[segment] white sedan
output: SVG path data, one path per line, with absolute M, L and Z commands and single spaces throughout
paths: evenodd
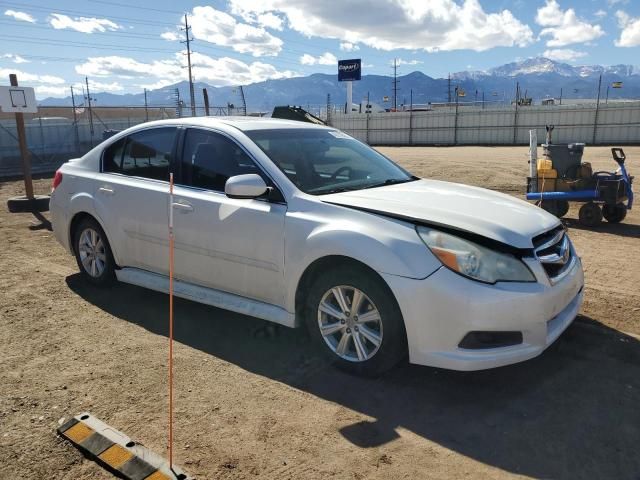
M 558 219 L 539 208 L 509 196 L 479 188 L 417 178 L 371 148 L 336 129 L 292 121 L 243 118 L 178 119 L 146 123 L 116 134 L 79 159 L 69 161 L 56 172 L 50 204 L 56 239 L 73 254 L 86 281 L 105 286 L 115 279 L 159 291 L 168 292 L 168 216 L 173 208 L 175 240 L 175 295 L 293 327 L 305 325 L 319 346 L 337 365 L 354 373 L 376 374 L 388 369 L 407 356 L 411 363 L 461 370 L 492 368 L 533 358 L 550 345 L 575 318 L 583 298 L 582 264 Z M 176 191 L 170 203 L 168 178 L 173 171 Z

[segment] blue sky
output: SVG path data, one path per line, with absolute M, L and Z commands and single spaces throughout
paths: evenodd
M 68 95 L 69 85 L 78 85 L 88 75 L 93 90 L 126 93 L 162 87 L 186 78 L 182 24 L 186 12 L 192 27 L 194 78 L 217 86 L 245 84 L 266 79 L 337 71 L 336 58 L 363 58 L 363 73 L 390 75 L 393 58 L 400 58 L 400 74 L 418 70 L 434 77 L 445 77 L 448 72 L 485 69 L 529 57 L 543 56 L 573 64 L 640 64 L 640 0 L 373 0 L 218 0 L 214 2 L 153 0 L 97 0 L 71 1 L 17 0 L 0 2 L 0 75 L 7 83 L 8 72 L 18 72 L 22 84 L 35 86 L 38 98 Z

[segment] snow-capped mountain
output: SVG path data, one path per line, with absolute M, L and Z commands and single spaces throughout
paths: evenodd
M 540 76 L 553 74 L 568 78 L 573 77 L 578 77 L 582 78 L 602 75 L 616 75 L 624 77 L 635 75 L 640 75 L 640 67 L 629 65 L 615 65 L 609 66 L 591 65 L 573 66 L 566 63 L 559 62 L 543 57 L 536 57 L 520 61 L 510 63 L 484 71 L 463 71 L 452 74 L 452 78 L 463 79 L 477 79 L 488 76 L 501 77 L 516 77 L 521 76 L 536 75 Z

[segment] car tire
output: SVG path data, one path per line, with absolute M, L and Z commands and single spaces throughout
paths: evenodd
M 606 220 L 610 223 L 618 223 L 622 221 L 626 217 L 627 211 L 626 206 L 622 203 L 618 203 L 614 205 L 610 205 L 606 204 L 603 207 L 603 215 Z
M 49 210 L 49 205 L 50 197 L 47 195 L 37 195 L 30 199 L 25 196 L 12 197 L 8 199 L 7 204 L 9 212 L 16 213 L 45 212 Z
M 350 373 L 364 376 L 375 377 L 389 370 L 407 356 L 407 341 L 403 318 L 399 307 L 389 287 L 374 273 L 351 267 L 342 267 L 321 273 L 311 284 L 305 310 L 305 323 L 313 340 L 326 357 L 339 368 Z M 360 300 L 356 311 L 350 311 L 356 298 Z
M 105 233 L 101 227 L 95 219 L 87 217 L 81 220 L 76 227 L 73 233 L 73 247 L 77 263 L 81 273 L 85 280 L 94 285 L 99 286 L 104 286 L 111 285 L 115 279 L 115 263 L 110 246 Z

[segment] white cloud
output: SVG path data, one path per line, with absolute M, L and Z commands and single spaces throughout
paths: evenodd
M 171 41 L 176 41 L 180 38 L 176 32 L 168 31 L 161 33 L 160 37 L 166 40 Z
M 176 78 L 174 83 L 182 79 L 186 75 L 181 62 L 183 59 L 172 58 L 167 60 L 155 60 L 148 63 L 140 62 L 129 57 L 115 56 L 106 56 L 102 57 L 89 57 L 86 62 L 75 67 L 76 73 L 86 76 L 93 77 L 116 77 L 128 79 L 146 76 L 165 77 L 171 77 Z
M 567 62 L 570 62 L 586 56 L 587 54 L 586 52 L 569 49 L 548 49 L 544 51 L 543 56 L 552 60 Z
M 9 59 L 14 63 L 18 64 L 25 63 L 30 63 L 30 61 L 16 54 L 7 53 L 0 56 L 0 58 L 4 58 Z
M 16 74 L 21 85 L 22 83 L 32 84 L 47 84 L 60 85 L 65 83 L 64 79 L 60 77 L 49 75 L 44 75 L 34 74 L 9 68 L 0 68 L 0 78 L 5 78 L 12 74 Z
M 545 5 L 537 10 L 536 23 L 544 27 L 540 33 L 540 38 L 545 37 L 550 37 L 545 44 L 549 47 L 560 47 L 572 44 L 589 42 L 604 35 L 604 32 L 600 25 L 595 24 L 591 24 L 577 17 L 575 10 L 571 8 L 563 11 L 556 0 L 547 0 Z
M 215 86 L 246 84 L 264 81 L 270 79 L 289 78 L 295 76 L 295 72 L 288 70 L 280 70 L 270 64 L 257 61 L 248 64 L 233 58 L 226 57 L 214 58 L 195 52 L 192 56 L 192 61 L 197 65 L 193 70 L 195 78 L 199 81 L 204 81 Z
M 398 58 L 400 59 L 397 59 L 397 65 L 415 65 L 422 64 L 425 62 L 418 60 L 414 59 L 410 60 L 403 60 L 402 58 Z M 393 65 L 393 61 L 391 61 L 390 64 Z
M 132 58 L 116 56 L 98 57 L 90 57 L 86 62 L 75 67 L 76 73 L 90 77 L 136 79 L 140 87 L 151 89 L 157 89 L 187 79 L 187 71 L 184 67 L 184 52 L 177 52 L 174 57 L 150 62 L 140 62 Z M 247 84 L 272 79 L 294 77 L 296 72 L 278 69 L 272 65 L 257 61 L 248 64 L 233 58 L 226 57 L 214 58 L 194 51 L 192 54 L 193 74 L 195 80 L 209 83 L 216 86 Z
M 361 48 L 356 44 L 354 44 L 350 42 L 341 42 L 339 46 L 340 50 L 348 52 L 357 51 Z
M 66 95 L 70 95 L 70 91 L 69 87 L 65 86 L 39 85 L 34 88 L 37 98 L 43 98 L 51 96 L 58 97 L 62 97 Z
M 605 17 L 609 14 L 604 10 L 600 9 L 595 12 L 594 11 L 594 16 L 600 19 Z
M 270 13 L 261 14 L 257 16 L 257 23 L 266 28 L 269 28 L 281 31 L 283 28 L 283 22 L 282 18 L 274 14 L 269 12 Z
M 24 12 L 9 9 L 4 12 L 4 15 L 13 17 L 14 19 L 27 22 L 34 23 L 36 22 L 35 18 L 29 14 Z
M 337 65 L 338 62 L 337 57 L 329 52 L 326 52 L 321 55 L 317 57 L 311 55 L 306 53 L 300 57 L 300 63 L 304 65 Z
M 105 18 L 81 17 L 72 18 L 66 15 L 56 13 L 52 13 L 48 20 L 51 26 L 55 29 L 71 29 L 80 32 L 85 33 L 104 32 L 108 30 L 113 31 L 122 28 L 121 26 Z
M 485 12 L 478 0 L 465 0 L 460 4 L 453 0 L 378 0 L 373 8 L 367 2 L 357 1 L 329 2 L 313 0 L 230 0 L 231 11 L 240 15 L 257 15 L 270 12 L 286 15 L 289 27 L 307 36 L 337 39 L 353 44 L 360 43 L 382 50 L 403 49 L 432 51 L 466 49 L 481 51 L 500 46 L 526 46 L 534 40 L 530 27 L 522 23 L 508 10 L 492 13 Z
M 630 17 L 626 12 L 620 10 L 615 13 L 618 20 L 618 24 L 621 29 L 620 38 L 615 41 L 615 45 L 621 47 L 629 47 L 640 46 L 640 17 L 634 18 Z
M 109 83 L 99 82 L 89 80 L 89 85 L 91 93 L 106 92 L 116 92 L 124 90 L 124 87 L 118 82 L 113 82 Z
M 630 0 L 607 0 L 608 5 L 611 7 L 612 7 L 618 4 L 628 4 L 628 1 Z
M 249 53 L 256 57 L 263 56 L 276 56 L 281 50 L 283 44 L 282 40 L 272 35 L 263 28 L 236 21 L 231 15 L 208 6 L 199 6 L 193 8 L 189 19 L 194 37 L 214 44 L 229 47 L 240 53 Z

